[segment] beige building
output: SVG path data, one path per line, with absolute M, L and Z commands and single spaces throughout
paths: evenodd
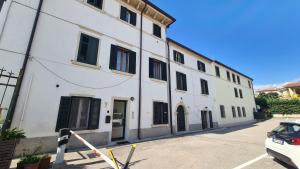
M 265 94 L 272 93 L 276 93 L 278 94 L 280 98 L 287 99 L 299 99 L 300 93 L 300 82 L 290 82 L 280 86 L 272 87 L 258 90 L 256 91 L 258 94 L 265 93 Z

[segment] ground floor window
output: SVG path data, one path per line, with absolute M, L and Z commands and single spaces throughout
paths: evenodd
M 101 99 L 90 98 L 86 97 L 61 97 L 56 128 L 56 132 L 63 128 L 69 128 L 75 130 L 89 130 L 98 129 L 99 127 L 100 107 L 101 103 Z
M 246 117 L 246 111 L 245 107 L 242 107 L 243 118 L 244 117 Z
M 153 102 L 153 124 L 155 125 L 164 124 L 168 124 L 168 105 L 167 103 L 159 102 Z

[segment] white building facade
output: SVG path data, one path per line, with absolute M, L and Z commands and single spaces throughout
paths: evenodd
M 140 139 L 171 135 L 178 133 L 203 130 L 220 126 L 233 125 L 253 121 L 253 109 L 255 105 L 252 84 L 252 79 L 216 61 L 210 59 L 188 48 L 173 40 L 167 38 L 166 30 L 176 20 L 150 2 L 143 0 L 44 0 L 36 27 L 28 61 L 16 106 L 13 115 L 11 126 L 23 129 L 27 137 L 19 146 L 17 151 L 25 147 L 32 147 L 41 144 L 46 152 L 55 150 L 57 143 L 57 132 L 62 128 L 70 128 L 75 130 L 93 144 L 98 145 L 112 144 L 121 141 L 132 141 Z M 40 2 L 39 0 L 6 0 L 1 8 L 0 17 L 0 66 L 17 72 L 22 68 L 32 30 Z M 227 69 L 239 76 L 241 84 L 226 81 L 226 76 L 222 71 Z M 246 115 L 235 119 L 230 113 L 232 106 L 243 108 Z M 243 90 L 243 98 L 238 99 L 233 94 L 234 87 Z M 216 76 L 216 64 L 221 68 L 221 78 Z M 219 108 L 222 104 L 225 108 L 225 118 Z M 71 140 L 71 146 L 77 147 L 81 144 Z M 8 100 L 6 105 L 0 105 L 8 109 Z

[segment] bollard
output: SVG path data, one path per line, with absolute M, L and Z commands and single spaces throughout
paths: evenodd
M 67 144 L 68 144 L 71 134 L 70 129 L 61 129 L 59 132 L 58 145 L 57 150 L 57 154 L 55 162 L 55 164 L 62 164 L 64 161 L 64 155 L 66 151 Z

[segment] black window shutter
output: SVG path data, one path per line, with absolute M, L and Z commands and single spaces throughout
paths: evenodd
M 167 74 L 166 63 L 165 62 L 161 62 L 162 70 L 162 80 L 167 81 Z
M 182 54 L 180 54 L 181 60 L 182 62 L 180 63 L 184 64 L 185 63 L 184 59 L 184 55 Z
M 118 47 L 114 45 L 111 45 L 111 50 L 110 63 L 109 67 L 110 69 L 114 69 L 115 71 L 116 67 L 117 53 Z
M 135 26 L 136 26 L 137 14 L 133 12 L 131 12 L 131 14 L 130 23 Z
M 206 93 L 208 96 L 209 93 L 208 82 L 207 81 L 205 82 L 206 86 Z
M 168 104 L 166 103 L 162 103 L 163 105 L 163 124 L 168 124 Z
M 99 127 L 100 110 L 101 104 L 101 99 L 92 99 L 91 102 L 90 109 L 89 120 L 89 124 L 88 128 L 91 129 L 98 129 Z
M 177 51 L 173 50 L 173 57 L 174 61 L 177 61 L 176 56 L 176 52 Z
M 71 106 L 71 97 L 63 97 L 65 96 L 61 97 L 61 99 L 59 109 L 57 121 L 55 132 L 57 132 L 61 129 L 66 128 L 68 128 L 69 115 Z
M 98 3 L 97 1 L 98 5 L 97 3 L 98 6 L 101 10 L 103 7 L 103 0 L 98 0 Z
M 124 20 L 125 22 L 126 20 L 126 16 L 127 8 L 126 8 L 122 6 L 121 7 L 120 19 Z
M 202 67 L 203 65 L 203 71 L 206 72 L 206 66 L 203 62 Z
M 177 89 L 181 90 L 179 89 L 181 89 L 180 82 L 180 73 L 178 72 L 176 72 L 176 77 L 177 85 Z
M 161 118 L 161 114 L 160 111 L 161 113 L 160 107 L 160 103 L 158 102 L 154 102 L 153 105 L 153 124 L 160 124 Z
M 198 70 L 201 70 L 201 63 L 202 62 L 198 61 L 197 60 Z
M 149 76 L 150 78 L 154 78 L 154 75 L 153 68 L 154 70 L 153 65 L 154 67 L 153 62 L 154 60 L 151 58 L 149 58 Z
M 183 78 L 183 87 L 184 91 L 187 91 L 187 84 L 186 75 L 184 74 L 182 74 Z
M 134 74 L 136 73 L 136 53 L 132 51 L 130 51 L 129 62 L 129 73 Z

